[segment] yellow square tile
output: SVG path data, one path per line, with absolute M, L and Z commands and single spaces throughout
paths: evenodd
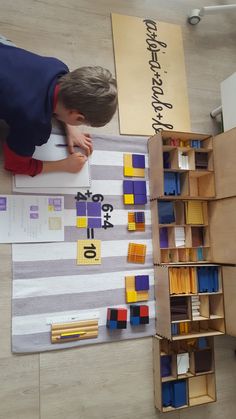
M 79 240 L 77 243 L 77 265 L 90 265 L 101 264 L 101 240 L 91 240 L 87 239 L 89 240 Z
M 134 223 L 129 223 L 128 226 L 128 230 L 131 231 L 135 231 L 136 229 L 136 224 Z
M 132 168 L 132 154 L 125 154 L 124 153 L 123 158 L 124 167 L 131 168 Z
M 48 211 L 54 211 L 54 206 L 52 205 L 48 205 Z
M 147 301 L 149 299 L 149 295 L 148 291 L 138 291 L 137 294 L 137 301 Z
M 62 228 L 62 221 L 61 217 L 49 217 L 48 221 L 49 225 L 49 230 L 61 230 Z
M 87 228 L 87 218 L 85 217 L 75 217 L 77 218 L 76 223 L 76 227 L 81 228 Z
M 124 204 L 134 204 L 134 195 L 132 194 L 124 194 Z
M 135 277 L 133 276 L 126 276 L 125 279 L 125 283 L 126 291 L 135 291 Z
M 131 177 L 135 176 L 134 173 L 134 171 L 135 169 L 127 167 L 124 167 L 124 176 Z
M 135 291 L 126 291 L 126 302 L 129 303 L 137 302 L 137 292 Z
M 139 168 L 134 168 L 133 171 L 133 175 L 131 176 L 138 177 L 145 177 L 145 169 Z

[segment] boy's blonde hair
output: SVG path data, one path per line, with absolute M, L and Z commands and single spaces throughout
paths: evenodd
M 85 117 L 86 122 L 91 126 L 98 127 L 103 126 L 111 120 L 117 108 L 117 93 L 116 82 L 109 70 L 103 68 L 98 66 L 93 67 L 82 67 L 77 69 L 62 76 L 59 80 L 59 93 L 58 98 L 65 107 L 66 109 L 77 110 Z

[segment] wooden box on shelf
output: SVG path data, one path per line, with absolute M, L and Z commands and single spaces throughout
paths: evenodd
M 208 337 L 177 341 L 171 342 L 158 336 L 153 336 L 153 343 L 154 382 L 154 390 L 155 406 L 162 412 L 167 412 L 192 406 L 200 405 L 216 401 L 215 367 L 214 350 L 214 341 L 213 337 Z

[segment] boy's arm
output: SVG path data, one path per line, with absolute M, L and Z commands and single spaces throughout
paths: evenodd
M 42 171 L 43 163 L 42 161 L 38 160 L 35 159 L 30 156 L 23 156 L 19 155 L 10 149 L 6 142 L 5 142 L 3 146 L 4 158 L 4 168 L 14 174 L 26 174 L 30 176 L 34 176 L 38 174 Z
M 65 172 L 76 173 L 80 171 L 85 163 L 87 159 L 87 157 L 79 153 L 75 153 L 62 160 L 56 161 L 43 162 L 34 158 L 25 156 L 21 156 L 17 154 L 10 149 L 6 143 L 4 143 L 4 153 L 5 161 L 4 168 L 14 174 L 23 174 L 31 176 L 34 176 L 40 173 L 59 172 Z

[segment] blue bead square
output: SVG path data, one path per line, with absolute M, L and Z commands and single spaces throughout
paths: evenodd
M 123 183 L 123 193 L 126 194 L 133 194 L 134 192 L 134 182 L 129 180 L 124 180 Z
M 135 290 L 138 291 L 149 290 L 149 276 L 147 275 L 138 275 L 136 276 L 135 277 Z
M 135 195 L 134 198 L 134 204 L 139 205 L 143 205 L 147 203 L 147 196 L 145 195 Z
M 140 318 L 138 317 L 131 317 L 130 320 L 131 325 L 139 325 L 140 323 Z
M 77 216 L 86 216 L 86 202 L 76 202 L 76 212 Z
M 137 195 L 145 195 L 147 194 L 146 189 L 146 182 L 144 181 L 135 181 L 133 182 L 134 184 L 134 194 Z
M 145 157 L 146 156 L 142 155 L 133 154 L 132 157 L 132 164 L 133 168 L 145 168 Z
M 97 217 L 101 217 L 101 203 L 99 202 L 87 202 L 87 215 L 90 216 Z

